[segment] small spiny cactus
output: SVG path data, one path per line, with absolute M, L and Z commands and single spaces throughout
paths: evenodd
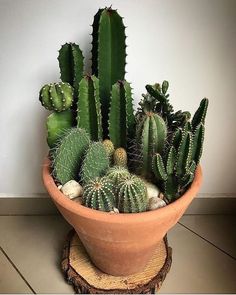
M 115 185 L 119 183 L 122 179 L 129 177 L 130 175 L 129 171 L 125 168 L 120 166 L 114 166 L 108 169 L 106 176 L 112 180 Z
M 115 150 L 114 145 L 112 141 L 108 139 L 106 139 L 102 142 L 106 150 L 108 156 L 110 159 L 113 155 Z
M 112 211 L 115 206 L 115 196 L 113 191 L 114 189 L 112 181 L 107 178 L 108 177 L 104 177 L 100 178 L 96 178 L 92 180 L 91 180 L 84 186 L 84 190 L 82 200 L 82 204 L 90 208 L 103 211 L 108 211 L 106 212 Z
M 116 206 L 120 212 L 127 213 L 133 213 L 146 211 L 148 203 L 146 186 L 145 184 L 141 179 L 134 175 L 130 175 L 130 176 L 123 179 L 117 184 L 117 202 Z
M 72 106 L 73 100 L 73 88 L 67 83 L 61 82 L 59 83 L 55 83 L 47 84 L 42 87 L 40 91 L 39 99 L 44 107 L 49 110 L 59 112 L 64 111 L 68 109 Z
M 123 167 L 127 167 L 127 153 L 125 149 L 123 148 L 117 148 L 114 153 L 113 155 L 114 165 Z

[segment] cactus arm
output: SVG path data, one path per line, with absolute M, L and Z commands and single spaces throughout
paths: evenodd
M 79 88 L 79 83 L 83 76 L 83 66 L 84 68 L 83 60 L 84 58 L 82 52 L 77 44 L 73 44 L 72 48 L 72 52 L 74 64 L 74 72 L 73 85 L 76 91 L 75 92 L 77 95 L 78 86 Z
M 193 160 L 187 170 L 186 174 L 181 178 L 180 183 L 183 188 L 184 188 L 190 184 L 192 182 L 194 178 L 196 168 L 196 164 Z
M 179 145 L 180 144 L 181 138 L 181 130 L 179 127 L 174 133 L 171 141 L 172 144 L 177 150 Z
M 63 82 L 67 82 L 73 85 L 73 74 L 71 71 L 71 66 L 72 68 L 71 62 L 71 58 L 70 45 L 67 43 L 63 45 L 59 51 L 58 62 L 59 60 L 59 65 L 61 73 L 61 79 Z
M 192 158 L 195 162 L 197 164 L 199 163 L 202 153 L 203 149 L 203 145 L 204 139 L 205 128 L 203 124 L 199 124 L 201 125 L 198 125 L 193 135 L 193 145 Z
M 145 121 L 143 127 L 143 129 L 141 139 L 141 148 L 143 152 L 142 153 L 142 172 L 148 171 L 150 163 L 149 162 L 149 152 L 150 146 L 149 142 L 150 138 L 149 128 L 150 122 L 150 117 L 148 117 Z
M 168 152 L 166 164 L 166 171 L 167 175 L 173 175 L 174 173 L 175 164 L 176 160 L 176 151 L 174 147 L 175 146 L 171 146 Z
M 134 114 L 133 101 L 131 88 L 130 83 L 129 83 L 126 81 L 123 82 L 125 92 L 126 110 L 126 122 L 127 134 L 129 138 L 133 138 L 135 129 L 135 123 L 136 123 Z
M 59 113 L 54 112 L 48 116 L 46 124 L 47 128 L 47 142 L 50 148 L 53 148 L 62 135 L 65 133 L 65 130 L 70 129 L 74 124 L 74 116 L 72 111 L 71 110 L 67 110 Z
M 192 158 L 192 134 L 189 132 L 186 132 L 182 133 L 182 139 L 179 146 L 177 153 L 177 159 L 176 168 L 176 172 L 177 176 L 181 177 L 185 172 L 189 166 L 190 162 Z
M 164 80 L 162 84 L 162 91 L 164 95 L 167 93 L 169 86 L 169 82 L 165 80 Z
M 195 130 L 200 123 L 204 124 L 205 123 L 205 119 L 208 107 L 209 101 L 207 98 L 204 98 L 200 103 L 200 105 L 196 112 L 195 113 L 193 117 L 192 122 L 193 130 Z
M 80 81 L 79 88 L 79 97 L 77 107 L 78 107 L 77 118 L 77 126 L 86 130 L 90 135 L 92 140 L 96 141 L 102 139 L 101 107 L 99 97 L 99 83 L 98 79 L 94 76 L 86 76 Z
M 155 152 L 160 153 L 161 153 L 164 147 L 165 142 L 167 135 L 167 130 L 166 125 L 164 121 L 161 116 L 156 115 L 154 116 L 153 116 L 155 121 L 155 125 L 157 130 L 157 145 L 155 151 Z
M 170 202 L 176 199 L 177 193 L 178 195 L 179 187 L 178 182 L 175 176 L 173 175 L 172 175 L 168 177 L 168 178 L 164 183 L 164 193 L 169 202 Z
M 153 171 L 155 175 L 158 180 L 166 181 L 168 177 L 164 164 L 163 160 L 160 154 L 155 154 L 153 158 L 153 162 L 152 165 Z

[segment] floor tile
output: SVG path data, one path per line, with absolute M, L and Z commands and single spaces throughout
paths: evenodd
M 0 249 L 0 292 L 1 294 L 6 293 L 33 293 L 15 269 L 2 252 Z
M 159 293 L 236 293 L 236 261 L 196 235 L 179 224 L 169 232 L 168 237 L 169 243 L 173 250 L 173 261 L 171 269 Z
M 65 238 L 70 226 L 59 216 L 2 216 L 0 219 L 0 244 L 25 278 L 37 293 L 73 293 L 73 288 L 65 282 L 60 267 L 60 261 L 62 253 L 62 249 Z
M 212 243 L 235 258 L 236 258 L 236 216 L 230 215 L 189 215 L 183 217 L 180 222 L 182 224 L 198 234 Z

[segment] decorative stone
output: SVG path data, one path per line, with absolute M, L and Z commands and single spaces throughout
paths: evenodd
M 165 200 L 164 202 L 162 199 L 161 199 L 157 197 L 153 197 L 155 198 L 150 198 L 149 201 L 149 210 L 155 210 L 159 208 L 161 208 L 165 206 L 166 206 Z
M 148 199 L 154 198 L 158 197 L 158 196 L 160 192 L 160 191 L 157 186 L 149 182 L 145 182 L 147 190 L 147 193 Z
M 81 196 L 83 192 L 83 188 L 82 187 L 79 183 L 74 180 L 70 180 L 62 186 L 61 190 L 63 194 L 67 196 L 71 199 L 77 198 L 77 197 Z
M 118 208 L 116 208 L 114 207 L 112 211 L 109 212 L 113 214 L 114 213 L 118 214 L 116 213 L 120 213 L 119 212 Z
M 63 185 L 58 185 L 58 189 L 61 190 L 62 186 Z
M 77 203 L 82 204 L 82 197 L 75 197 L 77 198 L 73 198 L 73 201 Z

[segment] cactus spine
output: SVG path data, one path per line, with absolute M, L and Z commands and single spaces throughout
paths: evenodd
M 105 174 L 109 167 L 109 158 L 105 149 L 102 143 L 100 142 L 94 142 L 92 143 L 91 143 L 85 155 L 81 169 L 81 176 L 82 180 L 85 184 L 97 177 L 101 177 Z
M 129 171 L 125 168 L 120 166 L 114 166 L 108 169 L 106 176 L 113 181 L 113 182 L 116 186 L 121 180 L 130 176 L 130 175 Z
M 80 80 L 82 79 L 83 73 L 83 66 L 84 68 L 83 62 L 84 56 L 83 58 L 82 52 L 79 47 L 80 46 L 73 43 L 67 43 L 63 45 L 59 51 L 59 55 L 58 58 L 61 75 L 61 79 L 63 82 L 67 82 L 72 86 L 73 86 L 75 90 L 75 94 L 77 95 L 77 92 Z
M 110 101 L 110 94 L 113 84 L 119 80 L 123 80 L 125 75 L 125 67 L 126 49 L 125 38 L 126 40 L 125 31 L 125 27 L 123 23 L 122 18 L 117 12 L 117 11 L 110 8 L 105 8 L 98 11 L 94 18 L 92 35 L 93 39 L 92 44 L 92 73 L 99 78 L 100 84 L 100 93 L 102 108 L 103 128 L 106 138 L 108 134 L 108 117 L 107 110 L 109 109 Z
M 99 83 L 98 79 L 94 76 L 89 76 L 87 75 L 80 81 L 79 86 L 79 96 L 77 106 L 78 109 L 77 114 L 77 126 L 85 129 L 89 133 L 92 140 L 96 141 L 102 139 L 102 128 L 101 107 L 99 95 Z
M 104 211 L 112 211 L 115 205 L 115 196 L 113 192 L 113 184 L 107 177 L 103 177 L 101 178 L 96 178 L 88 182 L 89 183 L 84 186 L 84 191 L 82 199 L 82 204 L 90 208 L 99 210 Z
M 148 202 L 147 197 L 147 193 L 145 184 L 141 179 L 134 175 L 130 175 L 129 177 L 123 179 L 118 183 L 117 188 L 117 203 L 116 205 L 119 211 L 125 213 L 129 213 L 142 212 L 147 210 L 147 204 Z
M 62 137 L 58 145 L 52 153 L 53 161 L 52 163 L 53 169 L 52 173 L 55 179 L 63 185 L 70 180 L 78 180 L 79 175 L 79 171 L 82 160 L 83 155 L 88 146 L 90 142 L 89 135 L 82 129 L 76 128 L 72 128 L 66 135 Z
M 127 155 L 126 150 L 122 148 L 119 148 L 115 150 L 113 157 L 114 163 L 116 166 L 127 167 Z
M 73 114 L 71 110 L 67 110 L 59 113 L 55 112 L 54 112 L 48 116 L 46 125 L 47 127 L 47 142 L 50 148 L 53 148 L 56 144 L 60 137 L 64 134 L 66 130 L 72 128 L 74 124 L 74 118 Z
M 126 81 L 119 81 L 112 86 L 111 97 L 111 103 L 109 117 L 109 136 L 113 143 L 115 147 L 122 147 L 127 148 L 127 139 L 133 137 L 133 133 L 135 126 L 135 120 L 132 100 L 132 96 L 130 84 Z
M 61 83 L 55 83 L 47 84 L 42 87 L 40 91 L 39 98 L 42 104 L 46 109 L 58 112 L 64 111 L 68 109 L 72 106 L 73 100 L 73 88 L 67 83 L 59 82 Z

